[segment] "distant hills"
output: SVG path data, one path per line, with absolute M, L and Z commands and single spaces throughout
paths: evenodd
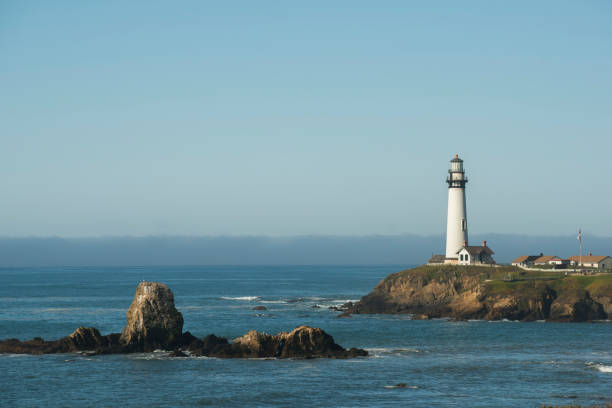
M 444 240 L 442 236 L 424 236 L 405 234 L 398 235 L 340 236 L 305 236 L 283 237 L 247 236 L 194 237 L 172 236 L 79 238 L 36 237 L 32 238 L 0 238 L 0 266 L 67 266 L 174 265 L 275 265 L 337 264 L 356 265 L 378 264 L 411 265 L 425 263 L 432 253 L 444 253 Z M 541 253 L 565 257 L 578 254 L 578 242 L 575 236 L 559 236 L 555 237 L 502 234 L 481 235 L 470 236 L 470 242 L 478 245 L 484 238 L 495 252 L 497 263 L 508 263 L 518 255 Z M 584 236 L 584 254 L 590 252 L 599 255 L 612 255 L 612 237 Z

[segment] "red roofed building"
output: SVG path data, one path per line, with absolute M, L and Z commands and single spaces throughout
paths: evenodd
M 511 264 L 514 266 L 525 266 L 525 267 L 533 265 L 534 261 L 543 255 L 522 255 L 524 256 L 520 256 L 513 260 Z
M 533 261 L 534 265 L 548 265 L 550 261 L 554 259 L 558 259 L 558 257 L 554 255 L 542 255 Z

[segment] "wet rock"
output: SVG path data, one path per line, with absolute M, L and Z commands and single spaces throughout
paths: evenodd
M 351 316 L 350 312 L 346 311 L 336 317 L 339 318 L 350 318 Z
M 188 347 L 191 354 L 223 358 L 348 358 L 362 356 L 367 356 L 367 351 L 354 348 L 347 350 L 335 343 L 332 337 L 319 328 L 313 328 L 305 326 L 301 326 L 290 332 L 282 332 L 276 335 L 258 332 L 254 330 L 233 340 L 231 344 L 226 339 L 211 335 L 201 340 L 196 340 Z
M 97 329 L 93 327 L 88 328 L 82 327 L 78 327 L 73 333 L 68 336 L 74 345 L 76 349 L 81 350 L 92 350 L 102 346 L 109 342 L 103 337 Z
M 112 343 L 112 338 L 108 336 L 102 336 L 96 328 L 92 328 L 79 327 L 71 334 L 58 340 L 46 341 L 39 337 L 23 342 L 17 339 L 11 339 L 0 341 L 0 353 L 29 354 L 46 354 L 65 353 L 83 351 L 89 351 L 104 347 L 109 347 Z
M 243 357 L 270 357 L 275 356 L 278 347 L 278 343 L 272 335 L 265 333 L 263 333 L 252 330 L 244 335 L 233 340 L 232 345 L 232 349 L 236 355 L 239 355 Z
M 127 313 L 127 324 L 123 330 L 120 339 L 121 343 L 136 350 L 149 351 L 172 348 L 175 344 L 181 341 L 183 322 L 182 314 L 175 307 L 172 291 L 164 284 L 153 282 L 141 282 L 138 286 L 133 300 Z
M 274 357 L 289 358 L 302 357 L 311 358 L 318 357 L 345 358 L 361 356 L 367 356 L 367 351 L 359 349 L 353 349 L 347 350 L 338 345 L 331 336 L 319 328 L 313 328 L 306 326 L 301 326 L 288 333 L 284 332 L 274 336 L 278 343 L 278 347 Z
M 261 305 L 257 306 L 256 306 L 252 308 L 252 310 L 261 311 L 265 311 L 268 309 L 265 306 Z
M 427 314 L 416 314 L 412 316 L 412 320 L 428 320 L 432 318 Z
M 405 383 L 400 383 L 393 385 L 389 386 L 385 386 L 385 388 L 406 388 L 407 386 L 407 384 Z

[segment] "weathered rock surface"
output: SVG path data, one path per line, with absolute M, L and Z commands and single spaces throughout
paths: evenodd
M 159 349 L 171 351 L 170 356 L 177 357 L 187 357 L 186 350 L 190 355 L 229 358 L 348 358 L 368 355 L 365 350 L 355 349 L 346 350 L 334 342 L 333 338 L 321 329 L 302 326 L 290 332 L 284 332 L 274 335 L 252 331 L 236 339 L 231 343 L 226 339 L 211 334 L 200 340 L 188 332 L 182 333 L 183 318 L 180 312 L 175 308 L 173 294 L 166 285 L 152 282 L 141 282 L 138 286 L 132 303 L 127 313 L 127 324 L 121 334 L 115 333 L 104 336 L 95 328 L 80 327 L 67 337 L 53 341 L 44 341 L 41 337 L 26 342 L 14 339 L 0 341 L 0 353 L 31 354 L 43 354 L 81 352 L 92 354 L 112 354 L 148 351 Z
M 242 336 L 235 339 L 230 343 L 225 339 L 210 335 L 202 340 L 197 340 L 188 346 L 188 350 L 194 355 L 201 356 L 208 356 L 224 358 L 349 358 L 361 356 L 367 356 L 367 351 L 354 348 L 347 350 L 335 343 L 332 337 L 319 328 L 313 328 L 306 326 L 301 326 L 290 332 L 282 332 L 276 335 L 258 332 L 253 330 Z
M 119 334 L 111 334 L 103 337 L 96 328 L 89 328 L 79 327 L 70 335 L 58 340 L 50 341 L 45 341 L 40 337 L 27 341 L 21 341 L 17 339 L 11 339 L 0 341 L 0 353 L 27 354 L 47 354 L 64 353 L 84 351 L 93 351 L 103 348 L 110 348 L 118 345 Z
M 181 341 L 183 322 L 182 314 L 175 307 L 173 293 L 165 284 L 153 282 L 141 282 L 138 286 L 133 300 L 127 313 L 127 324 L 121 334 L 120 342 L 128 346 L 145 351 L 151 351 L 155 349 L 169 349 L 176 343 Z
M 520 269 L 509 267 L 500 268 L 444 265 L 445 266 L 423 266 L 389 275 L 357 303 L 349 307 L 348 312 L 369 314 L 388 313 L 413 313 L 417 318 L 448 317 L 457 319 L 514 320 L 529 321 L 540 320 L 578 322 L 605 319 L 610 316 L 610 300 L 612 296 L 612 276 L 590 277 L 575 276 L 559 277 L 552 275 L 535 277 Z M 513 281 L 501 280 L 509 274 L 515 277 Z

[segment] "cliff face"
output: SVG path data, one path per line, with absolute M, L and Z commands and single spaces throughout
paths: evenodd
M 348 309 L 349 313 L 409 313 L 422 316 L 435 317 L 449 317 L 458 319 L 515 320 L 585 321 L 604 319 L 611 315 L 612 276 L 590 277 L 563 277 L 554 273 L 542 276 L 535 276 L 518 268 L 508 267 L 499 268 L 443 265 L 445 266 L 423 266 L 389 275 L 375 287 L 373 291 Z M 512 277 L 512 281 L 503 280 L 509 273 Z

